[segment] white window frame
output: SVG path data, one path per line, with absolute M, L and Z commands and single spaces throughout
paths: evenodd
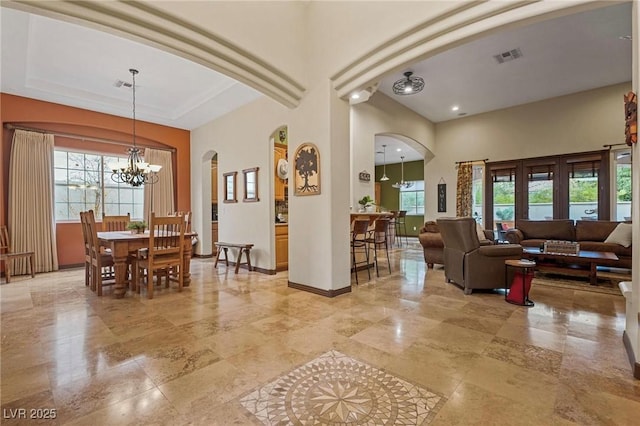
M 417 194 L 422 193 L 423 203 L 421 204 L 416 203 L 416 209 L 413 211 L 407 209 L 407 216 L 424 216 L 425 212 L 424 180 L 420 180 L 416 181 L 408 181 L 414 184 L 408 188 L 401 187 L 399 191 L 399 210 L 404 210 L 402 203 L 403 194 L 412 193 L 416 194 L 417 198 Z
M 107 209 L 107 215 L 117 215 L 130 213 L 132 219 L 141 220 L 143 216 L 144 190 L 143 186 L 135 188 L 126 184 L 114 182 L 111 178 L 111 172 L 104 166 L 118 159 L 124 160 L 128 157 L 109 154 L 64 148 L 55 148 L 54 157 L 54 200 L 55 206 L 54 213 L 56 222 L 79 222 L 79 211 L 93 209 L 97 220 L 100 221 L 105 207 L 105 202 L 111 207 Z M 84 170 L 86 179 L 87 169 L 70 168 L 68 162 L 69 154 L 83 155 L 83 161 L 88 156 L 100 157 L 100 163 L 93 172 L 98 177 L 99 182 L 89 182 L 81 179 L 69 180 L 70 170 L 75 174 Z M 87 191 L 95 191 L 98 185 L 98 203 L 87 201 Z M 63 168 L 59 161 L 60 153 L 65 153 L 67 163 Z M 59 209 L 63 203 L 67 205 L 65 216 L 59 215 Z M 72 201 L 72 192 L 76 190 L 84 191 L 84 194 L 76 192 L 76 202 Z M 62 192 L 66 192 L 66 200 L 60 200 Z M 110 197 L 115 197 L 117 202 L 110 202 Z M 60 179 L 60 175 L 67 175 L 65 180 Z M 114 195 L 108 195 L 112 190 L 116 190 Z M 125 198 L 126 202 L 119 202 Z M 117 206 L 116 210 L 112 206 Z

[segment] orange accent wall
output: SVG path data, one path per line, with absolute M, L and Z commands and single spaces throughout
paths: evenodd
M 132 141 L 132 119 L 125 118 L 2 93 L 0 97 L 0 120 L 2 124 L 2 142 L 0 154 L 2 192 L 0 194 L 0 224 L 7 224 L 8 212 L 8 183 L 11 146 L 13 131 L 3 127 L 7 123 L 56 132 L 80 135 L 87 137 L 120 141 Z M 190 131 L 136 120 L 136 140 L 139 145 L 170 148 L 175 148 L 174 163 L 174 172 L 177 210 L 190 211 Z M 84 264 L 81 227 L 79 223 L 57 223 L 56 234 L 59 266 Z M 56 146 L 106 153 L 125 153 L 127 145 L 118 145 L 60 137 L 55 137 Z

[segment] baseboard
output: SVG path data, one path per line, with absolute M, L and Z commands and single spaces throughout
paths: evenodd
M 633 377 L 640 380 L 640 363 L 636 361 L 631 342 L 628 335 L 625 330 L 623 333 L 623 341 L 628 357 L 630 364 L 632 369 Z
M 213 254 L 208 255 L 196 254 L 192 254 L 192 258 L 212 258 L 216 256 Z
M 86 265 L 83 263 L 80 263 L 76 264 L 71 264 L 63 265 L 59 265 L 59 270 L 82 268 Z
M 315 294 L 331 298 L 343 294 L 351 292 L 351 286 L 344 287 L 340 289 L 334 290 L 326 290 L 320 289 L 306 285 L 297 283 L 288 280 L 288 287 L 300 290 L 309 292 Z
M 253 269 L 256 273 L 257 272 L 269 275 L 275 275 L 277 271 L 275 270 L 257 267 L 253 267 Z

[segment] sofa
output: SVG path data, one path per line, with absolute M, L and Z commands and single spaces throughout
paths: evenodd
M 468 217 L 460 218 L 438 218 L 437 223 L 444 242 L 444 249 L 443 253 L 446 282 L 452 282 L 463 288 L 466 295 L 471 294 L 474 289 L 488 289 L 505 288 L 506 273 L 505 260 L 516 260 L 522 258 L 522 246 L 515 244 L 491 244 L 481 245 L 475 219 Z
M 444 259 L 443 255 L 444 247 L 444 243 L 438 225 L 435 221 L 427 221 L 419 231 L 418 239 L 423 248 L 425 262 L 427 263 L 428 268 L 433 268 L 435 264 L 439 264 L 444 265 Z M 494 243 L 494 236 L 492 230 L 483 230 L 484 239 L 480 240 L 480 245 L 489 245 Z
M 619 261 L 603 261 L 602 266 L 611 266 L 623 268 L 631 268 L 632 254 L 632 246 L 626 247 L 622 245 L 605 241 L 621 222 L 592 220 L 579 220 L 563 219 L 561 220 L 517 220 L 516 227 L 506 231 L 506 240 L 512 244 L 519 244 L 526 247 L 540 247 L 546 240 L 554 240 L 578 242 L 581 250 L 614 252 L 617 256 Z

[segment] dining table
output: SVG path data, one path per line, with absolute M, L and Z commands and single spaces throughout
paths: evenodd
M 129 254 L 140 249 L 149 248 L 150 235 L 148 230 L 143 233 L 137 233 L 129 231 L 119 231 L 97 232 L 98 239 L 101 246 L 110 249 L 114 261 L 115 279 L 115 287 L 114 294 L 116 298 L 124 298 L 127 288 L 126 284 Z M 192 237 L 196 236 L 195 232 L 184 233 L 184 245 L 183 266 L 182 270 L 183 278 L 183 287 L 189 287 L 190 283 L 190 261 L 192 253 Z

